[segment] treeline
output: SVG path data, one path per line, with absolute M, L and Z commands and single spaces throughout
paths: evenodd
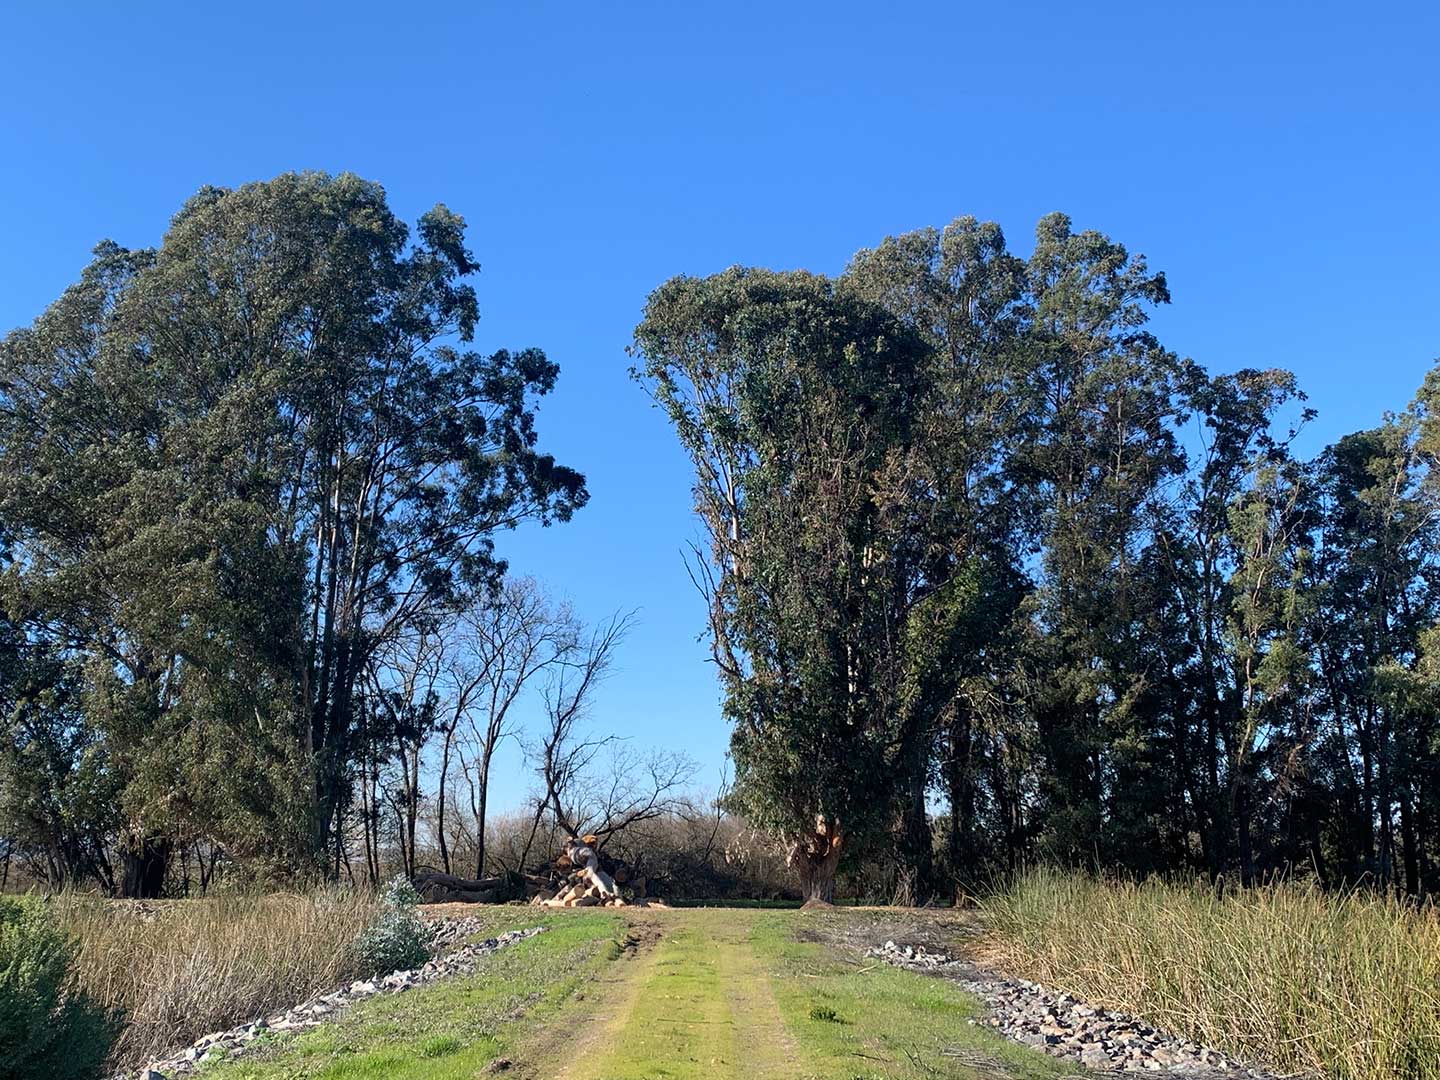
M 1171 300 L 1165 278 L 1120 244 L 1055 214 L 1040 221 L 1029 258 L 1011 254 L 999 226 L 970 219 L 901 236 L 859 253 L 841 276 L 735 269 L 705 279 L 675 278 L 653 293 L 634 340 L 639 372 L 695 463 L 697 507 L 712 541 L 693 558 L 734 733 L 737 774 L 729 805 L 784 837 L 809 897 L 829 899 L 837 868 L 882 864 L 912 898 L 944 897 L 1031 860 L 1127 871 L 1197 873 L 1249 882 L 1274 873 L 1311 873 L 1330 886 L 1365 881 L 1418 894 L 1433 890 L 1440 831 L 1436 714 L 1439 703 L 1440 426 L 1434 413 L 1440 375 L 1431 374 L 1410 406 L 1304 460 L 1292 449 L 1296 433 L 1313 418 L 1292 373 L 1279 369 L 1213 374 L 1166 348 L 1146 326 L 1150 310 Z
M 692 763 L 587 729 L 585 713 L 629 624 L 623 613 L 589 626 L 531 582 L 509 579 L 493 538 L 525 522 L 564 522 L 588 500 L 583 477 L 540 450 L 534 409 L 559 372 L 538 349 L 484 354 L 470 348 L 479 313 L 462 219 L 439 205 L 410 230 L 390 212 L 381 188 L 353 177 L 303 174 L 195 196 L 154 251 L 102 244 L 82 277 L 34 323 L 0 344 L 0 872 L 136 896 L 207 885 L 220 864 L 264 880 L 326 875 L 369 881 L 429 864 L 459 875 L 525 870 L 564 833 L 593 832 L 685 889 L 776 890 L 758 835 L 774 838 L 812 900 L 845 894 L 941 900 L 1030 861 L 1255 880 L 1279 872 L 1430 893 L 1440 841 L 1440 529 L 1436 373 L 1403 410 L 1305 460 L 1293 444 L 1311 415 L 1293 375 L 1280 369 L 1213 374 L 1164 347 L 1146 321 L 1170 296 L 1164 276 L 1106 236 L 1046 216 L 1027 259 L 1012 253 L 999 226 L 966 218 L 862 250 L 839 277 L 742 269 L 666 282 L 651 297 L 633 343 L 637 372 L 694 462 L 696 503 L 711 542 L 692 556 L 730 721 L 735 778 L 719 809 L 688 794 Z M 490 769 L 499 744 L 522 737 L 536 795 L 487 849 Z M 537 705 L 530 729 L 516 730 L 521 699 Z
M 619 620 L 595 634 L 526 583 L 507 583 L 493 536 L 525 522 L 565 522 L 588 498 L 582 475 L 538 449 L 534 407 L 559 371 L 538 349 L 482 354 L 469 347 L 479 314 L 462 219 L 440 204 L 411 231 L 390 212 L 381 187 L 349 175 L 294 174 L 232 190 L 205 188 L 186 204 L 155 251 L 101 244 L 79 281 L 29 327 L 9 333 L 0 347 L 0 873 L 147 897 L 179 884 L 202 886 L 223 857 L 259 879 L 378 874 L 382 844 L 412 862 L 420 753 L 438 738 L 447 760 L 441 790 L 466 804 L 451 820 L 482 835 L 488 767 L 515 692 L 544 674 L 565 746 L 567 711 L 579 713 L 624 626 Z

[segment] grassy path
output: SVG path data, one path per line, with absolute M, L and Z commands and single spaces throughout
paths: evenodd
M 562 1018 L 543 1031 L 529 1052 L 521 1050 L 518 1074 L 526 1080 L 923 1080 L 937 1077 L 958 1080 L 1047 1080 L 1065 1071 L 1057 1062 L 969 1024 L 976 1003 L 944 981 L 874 964 L 859 964 L 826 946 L 815 931 L 816 920 L 796 912 L 690 910 L 649 915 L 641 924 L 653 942 L 625 967 L 624 975 L 567 1007 Z
M 751 945 L 745 921 L 698 911 L 686 917 L 686 924 L 668 929 L 660 943 L 633 971 L 623 1010 L 603 1027 L 608 1038 L 593 1041 L 557 1074 L 557 1080 L 690 1080 L 694 1078 L 774 1080 L 792 1076 L 794 1045 L 770 989 L 769 977 Z
M 978 1005 L 949 982 L 867 961 L 834 943 L 834 931 L 856 928 L 856 913 L 698 909 L 658 911 L 536 913 L 523 907 L 493 910 L 494 929 L 543 921 L 551 929 L 490 957 L 474 974 L 356 1004 L 331 1023 L 298 1035 L 269 1036 L 252 1056 L 202 1065 L 199 1080 L 478 1080 L 495 1072 L 519 1080 L 1050 1080 L 1065 1071 L 1058 1062 L 968 1023 Z

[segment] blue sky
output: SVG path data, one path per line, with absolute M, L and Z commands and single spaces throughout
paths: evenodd
M 593 502 L 568 526 L 502 538 L 501 551 L 591 618 L 634 606 L 640 619 L 593 714 L 596 725 L 693 754 L 713 779 L 728 739 L 701 643 L 702 608 L 685 575 L 679 551 L 694 535 L 687 467 L 659 415 L 628 377 L 624 350 L 647 293 L 671 274 L 712 272 L 737 263 L 833 271 L 884 235 L 971 214 L 998 220 L 1021 252 L 1041 214 L 1056 208 L 1121 240 L 1168 272 L 1175 303 L 1155 320 L 1166 344 L 1216 370 L 1279 365 L 1295 369 L 1321 416 L 1305 437 L 1308 452 L 1405 404 L 1440 348 L 1440 7 L 1430 4 L 724 3 L 291 4 L 12 4 L 0 11 L 0 332 L 29 321 L 76 276 L 96 240 L 156 244 L 171 213 L 202 183 L 231 185 L 293 169 L 350 170 L 383 183 L 396 210 L 410 220 L 439 200 L 465 215 L 482 269 L 480 346 L 542 346 L 562 367 L 561 387 L 541 408 L 542 442 L 588 475 Z M 500 764 L 495 803 L 514 806 L 526 789 L 522 762 L 514 753 Z

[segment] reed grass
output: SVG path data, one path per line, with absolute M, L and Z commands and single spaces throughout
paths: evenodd
M 983 912 L 995 958 L 1011 971 L 1140 1017 L 1156 1025 L 1288 1073 L 1319 1073 L 1347 1080 L 1440 1080 L 1440 915 L 1436 909 L 1362 891 L 1332 894 L 1306 884 L 1287 883 L 1223 893 L 1204 885 L 1111 881 L 1041 870 L 1029 873 L 984 901 Z
M 133 1067 L 213 1031 L 225 1029 L 300 1002 L 359 973 L 354 940 L 376 918 L 376 900 L 361 894 L 323 891 L 308 895 L 234 896 L 137 905 L 79 896 L 58 896 L 52 900 L 56 917 L 77 939 L 75 978 L 92 999 L 123 1014 L 124 1027 L 111 1059 L 114 1067 Z

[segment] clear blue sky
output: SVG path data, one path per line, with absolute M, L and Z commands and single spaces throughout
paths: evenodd
M 1320 415 L 1305 450 L 1405 405 L 1440 346 L 1440 9 L 1434 4 L 770 3 L 154 4 L 9 4 L 0 15 L 0 331 L 29 321 L 75 277 L 97 239 L 153 245 L 178 205 L 203 183 L 231 185 L 296 169 L 351 170 L 382 183 L 407 220 L 441 200 L 465 216 L 481 264 L 482 347 L 540 345 L 563 367 L 560 389 L 541 409 L 542 442 L 588 475 L 593 502 L 568 526 L 501 540 L 516 570 L 536 574 L 590 617 L 637 606 L 641 619 L 597 708 L 594 722 L 646 741 L 689 750 L 713 776 L 728 738 L 698 634 L 703 616 L 678 552 L 695 533 L 687 468 L 661 418 L 628 378 L 624 349 L 647 293 L 671 274 L 704 274 L 738 263 L 838 272 L 853 252 L 889 234 L 970 214 L 998 220 L 1023 252 L 1037 217 L 1055 208 L 1118 238 L 1168 272 L 1175 302 L 1156 322 L 1166 343 L 1217 370 L 1282 364 L 1296 370 Z M 515 756 L 497 777 L 499 804 L 514 805 L 525 785 Z

